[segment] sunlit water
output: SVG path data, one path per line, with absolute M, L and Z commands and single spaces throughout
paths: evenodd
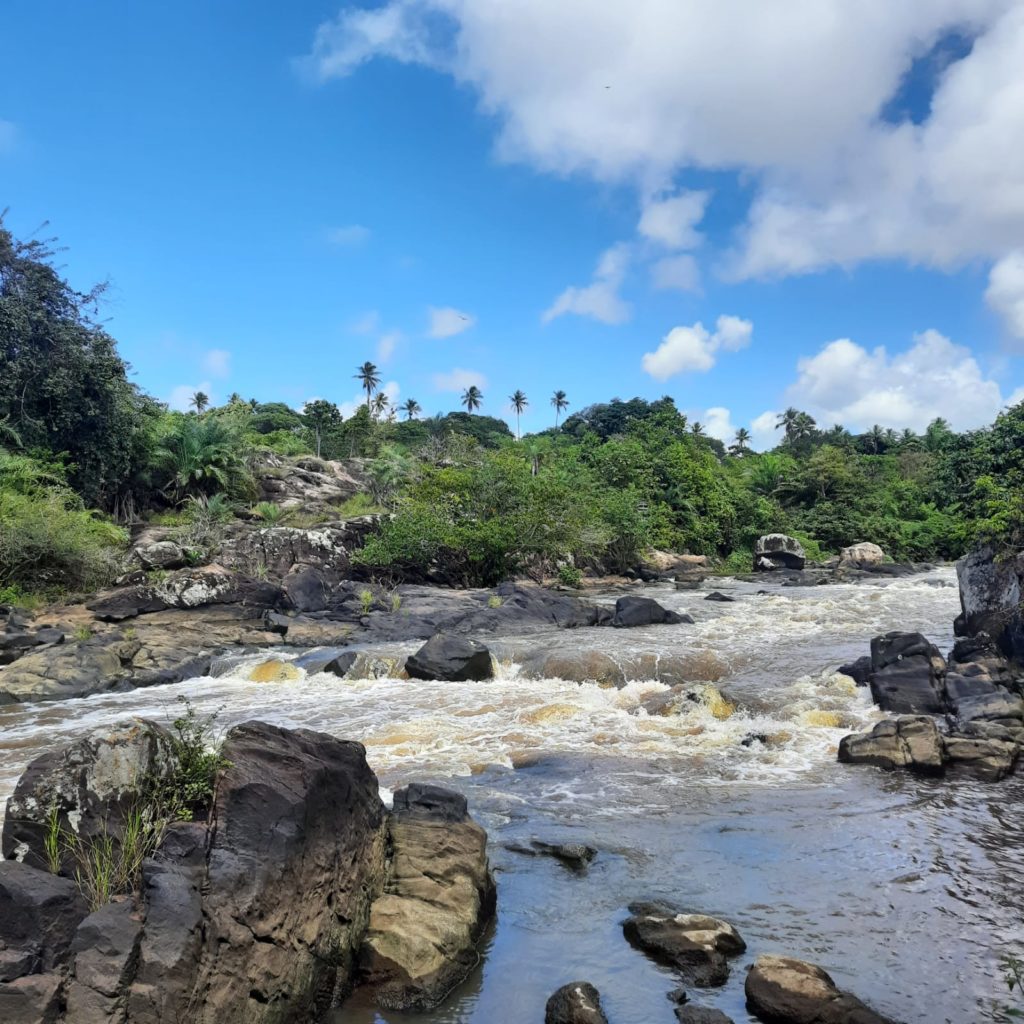
M 245 677 L 267 654 L 244 658 L 227 676 L 55 704 L 0 708 L 0 796 L 7 796 L 27 762 L 44 750 L 131 714 L 166 721 L 184 693 L 204 712 L 220 708 L 222 726 L 253 718 L 318 729 L 362 741 L 385 790 L 415 779 L 441 781 L 463 790 L 490 836 L 499 885 L 499 919 L 473 978 L 435 1014 L 407 1019 L 451 1024 L 511 1024 L 542 1020 L 546 995 L 568 980 L 587 979 L 599 986 L 612 1024 L 644 1024 L 675 1019 L 666 996 L 675 980 L 625 944 L 620 925 L 629 901 L 658 897 L 735 922 L 750 946 L 725 989 L 690 995 L 743 1021 L 742 967 L 760 952 L 784 952 L 820 963 L 868 1002 L 906 1023 L 999 1021 L 994 1005 L 1004 992 L 998 956 L 1023 944 L 1024 848 L 1019 814 L 1022 782 L 986 785 L 959 778 L 936 782 L 836 764 L 839 737 L 880 717 L 865 694 L 834 669 L 865 652 L 871 636 L 893 629 L 919 630 L 947 649 L 959 602 L 950 569 L 925 576 L 867 584 L 786 589 L 719 580 L 717 588 L 738 598 L 732 605 L 704 602 L 704 594 L 654 586 L 645 591 L 670 607 L 692 612 L 698 623 L 636 630 L 578 630 L 496 642 L 498 678 L 482 683 L 434 683 L 385 678 L 342 681 L 330 675 L 303 676 L 294 682 L 256 684 Z M 521 678 L 518 661 L 537 648 L 602 651 L 615 657 L 632 680 L 623 688 Z M 589 842 L 601 851 L 586 875 L 573 874 L 554 861 L 512 853 L 506 845 L 534 837 Z M 647 715 L 640 702 L 667 689 L 651 679 L 651 664 L 666 666 L 700 698 L 670 717 Z M 408 1018 L 352 1004 L 332 1018 L 338 1024 L 398 1023 Z M 392 645 L 366 652 L 376 672 L 413 647 Z M 737 707 L 730 715 L 719 690 Z

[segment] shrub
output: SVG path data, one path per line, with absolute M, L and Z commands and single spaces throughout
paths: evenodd
M 564 585 L 578 590 L 582 585 L 582 573 L 577 567 L 569 563 L 564 563 L 558 567 L 558 579 Z
M 252 510 L 255 516 L 268 526 L 274 526 L 281 525 L 289 516 L 289 511 L 271 502 L 264 501 L 257 504 Z

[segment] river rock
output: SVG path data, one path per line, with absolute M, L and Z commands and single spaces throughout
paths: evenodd
M 294 665 L 301 668 L 308 674 L 328 673 L 341 678 L 346 678 L 359 658 L 355 652 L 345 650 L 341 648 L 322 648 L 307 653 L 295 659 Z
M 188 565 L 188 559 L 185 551 L 180 545 L 170 540 L 161 540 L 156 542 L 136 546 L 131 553 L 131 557 L 146 570 L 161 569 L 176 569 Z
M 783 534 L 769 534 L 759 538 L 755 544 L 753 558 L 753 571 L 761 571 L 779 569 L 803 570 L 806 563 L 805 551 L 798 540 Z
M 729 596 L 717 591 L 714 591 L 705 596 L 704 600 L 714 602 L 727 603 L 731 603 L 735 601 L 734 597 Z
M 703 915 L 682 913 L 663 903 L 636 903 L 629 907 L 631 915 L 623 924 L 623 931 L 629 942 L 655 959 L 677 969 L 686 980 L 699 987 L 719 986 L 725 984 L 729 974 L 727 958 L 745 952 L 746 944 L 733 926 L 719 919 Z
M 26 768 L 7 804 L 2 835 L 3 858 L 20 860 L 35 867 L 47 868 L 45 842 L 52 814 L 56 814 L 59 829 L 87 841 L 106 834 L 117 837 L 127 814 L 138 808 L 140 788 L 148 781 L 168 778 L 175 764 L 171 734 L 154 723 L 138 720 L 115 729 L 89 735 L 65 747 L 40 755 Z M 69 855 L 65 854 L 62 872 L 73 871 Z
M 541 840 L 532 839 L 529 845 L 514 843 L 507 845 L 510 851 L 530 856 L 543 855 L 552 857 L 575 871 L 584 871 L 596 856 L 598 851 L 594 847 L 579 843 L 552 843 Z
M 489 649 L 478 642 L 461 637 L 438 633 L 406 661 L 405 668 L 410 677 L 419 679 L 449 681 L 485 680 L 493 677 L 493 665 Z
M 840 553 L 839 562 L 839 568 L 850 567 L 861 568 L 883 564 L 886 557 L 882 548 L 876 544 L 868 542 L 862 542 L 843 548 Z
M 676 1008 L 675 1013 L 677 1020 L 681 1024 L 734 1024 L 733 1020 L 720 1010 L 692 1005 L 685 1005 Z
M 54 1024 L 60 1013 L 63 978 L 58 972 L 24 976 L 8 983 L 0 983 L 0 1019 L 6 1024 Z
M 872 673 L 870 683 L 873 698 L 882 709 L 900 714 L 942 714 L 945 710 L 944 689 L 945 662 L 937 648 L 919 633 L 892 632 L 871 640 Z
M 391 862 L 384 892 L 372 905 L 368 928 L 359 958 L 361 982 L 370 989 L 377 1004 L 387 1009 L 424 1011 L 434 1008 L 464 979 L 478 962 L 476 945 L 495 912 L 496 892 L 486 853 L 487 835 L 468 815 L 464 796 L 435 786 L 415 785 L 396 791 L 390 823 Z
M 1010 730 L 1024 731 L 1024 701 L 1019 694 L 1020 680 L 1008 661 L 984 633 L 975 637 L 959 639 L 953 648 L 945 678 L 945 691 L 947 703 L 955 715 L 958 726 L 962 729 L 975 722 L 985 722 L 1001 726 Z
M 632 628 L 660 624 L 694 623 L 692 617 L 666 609 L 653 599 L 642 597 L 627 596 L 617 599 L 611 625 L 617 628 Z
M 924 775 L 942 775 L 945 760 L 943 742 L 934 719 L 926 716 L 917 716 L 879 722 L 869 733 L 846 735 L 840 742 L 838 756 L 840 762 L 854 764 L 869 764 L 889 770 L 903 767 Z
M 755 961 L 746 978 L 745 991 L 748 1008 L 761 1020 L 773 1024 L 897 1024 L 892 1020 L 874 1012 L 853 995 L 840 991 L 832 979 L 822 968 L 800 960 L 772 955 L 762 955 Z
M 577 981 L 561 986 L 547 1001 L 545 1012 L 545 1024 L 608 1024 L 607 1019 L 602 1009 L 598 990 L 588 982 Z
M 944 756 L 952 767 L 968 771 L 986 781 L 998 781 L 1010 774 L 1016 766 L 1020 753 L 1020 744 L 1014 740 L 979 737 L 960 734 L 954 734 L 944 738 Z
M 870 655 L 865 655 L 850 663 L 840 666 L 837 671 L 840 673 L 848 676 L 854 680 L 857 686 L 868 686 L 873 671 L 872 664 L 872 659 Z
M 962 612 L 956 623 L 958 635 L 973 636 L 983 632 L 991 637 L 1003 654 L 1018 662 L 1024 663 L 1024 614 L 1021 609 L 1024 598 L 1024 553 L 999 557 L 992 547 L 982 546 L 970 552 L 956 563 Z

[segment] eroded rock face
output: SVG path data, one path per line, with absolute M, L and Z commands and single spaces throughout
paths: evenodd
M 998 558 L 991 547 L 982 547 L 969 553 L 956 564 L 962 613 L 957 622 L 957 630 L 959 635 L 974 636 L 983 632 L 992 638 L 1002 653 L 1018 662 L 1024 663 L 1024 616 L 1020 610 L 1024 596 L 1024 554 Z
M 885 553 L 881 547 L 876 544 L 868 542 L 862 542 L 843 548 L 840 553 L 839 567 L 860 567 L 878 565 L 885 561 Z
M 87 840 L 105 833 L 118 835 L 126 815 L 137 806 L 139 790 L 148 779 L 166 778 L 174 765 L 170 733 L 155 723 L 136 720 L 116 730 L 91 735 L 61 749 L 41 755 L 28 766 L 7 803 L 2 836 L 3 858 L 18 860 L 38 868 L 47 868 L 45 841 L 53 812 L 60 830 Z M 65 854 L 62 872 L 72 872 L 70 858 Z
M 719 986 L 725 984 L 729 975 L 728 959 L 745 951 L 746 945 L 732 924 L 704 915 L 680 913 L 675 908 L 659 903 L 637 903 L 629 907 L 631 915 L 623 924 L 624 934 L 630 942 L 653 958 L 678 970 L 684 979 L 699 987 Z
M 892 1020 L 874 1012 L 853 995 L 840 991 L 832 979 L 822 968 L 800 960 L 777 956 L 765 955 L 759 957 L 747 975 L 745 990 L 748 1008 L 761 1020 L 771 1024 L 897 1024 Z
M 405 668 L 410 677 L 418 679 L 449 681 L 487 680 L 493 677 L 493 664 L 488 648 L 478 642 L 461 637 L 437 633 L 425 645 L 407 659 Z
M 870 683 L 873 698 L 882 709 L 900 714 L 942 714 L 946 709 L 944 693 L 945 662 L 938 649 L 919 633 L 892 632 L 871 640 L 872 673 Z
M 660 624 L 671 624 L 690 623 L 694 621 L 689 615 L 683 615 L 665 608 L 651 598 L 627 596 L 618 599 L 615 606 L 615 612 L 610 624 L 617 628 L 632 628 Z
M 397 791 L 390 821 L 391 865 L 383 896 L 374 902 L 360 958 L 360 981 L 372 991 L 375 1002 L 386 1009 L 428 1010 L 436 1006 L 477 964 L 476 944 L 495 913 L 496 893 L 486 854 L 486 833 L 469 817 L 464 796 L 439 787 L 416 785 Z
M 544 1020 L 545 1024 L 609 1024 L 601 1006 L 599 992 L 593 985 L 584 981 L 578 981 L 562 986 L 547 1001 Z
M 943 773 L 945 760 L 942 739 L 934 719 L 926 716 L 917 716 L 879 722 L 869 733 L 848 735 L 841 740 L 838 755 L 840 762 L 855 764 L 869 764 L 889 770 L 904 767 L 920 774 L 938 775 Z
M 804 570 L 806 562 L 806 556 L 801 544 L 795 538 L 782 534 L 771 534 L 760 537 L 754 546 L 753 571 L 761 571 L 779 569 Z
M 359 459 L 341 462 L 305 457 L 294 459 L 272 455 L 264 457 L 262 466 L 256 471 L 261 500 L 271 501 L 286 509 L 300 509 L 311 512 L 328 513 L 335 507 L 363 490 L 363 464 Z

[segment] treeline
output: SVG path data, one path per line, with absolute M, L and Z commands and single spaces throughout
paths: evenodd
M 406 577 L 428 576 L 466 583 L 492 583 L 516 571 L 573 573 L 588 565 L 607 570 L 628 569 L 649 546 L 709 554 L 738 569 L 748 567 L 752 543 L 763 532 L 784 531 L 800 537 L 813 555 L 863 540 L 875 541 L 899 561 L 957 558 L 977 538 L 1017 547 L 1024 543 L 1024 405 L 1005 412 L 990 429 L 957 434 L 939 417 L 921 435 L 878 428 L 856 435 L 839 426 L 823 429 L 806 413 L 790 408 L 779 419 L 779 445 L 769 453 L 753 453 L 744 429 L 726 447 L 680 413 L 671 399 L 610 401 L 559 419 L 570 403 L 562 390 L 552 398 L 556 427 L 518 440 L 518 416 L 530 403 L 520 389 L 509 398 L 517 412 L 516 436 L 504 421 L 478 413 L 485 396 L 468 388 L 462 402 L 467 411 L 425 418 L 414 398 L 392 409 L 372 362 L 353 368 L 367 400 L 347 419 L 330 400 L 311 401 L 303 410 L 234 396 L 217 408 L 198 392 L 189 413 L 171 411 L 136 387 L 96 311 L 102 292 L 78 293 L 59 275 L 48 243 L 17 240 L 0 225 L 0 594 L 94 587 L 110 576 L 125 524 L 154 516 L 184 516 L 215 498 L 219 508 L 250 514 L 255 497 L 254 469 L 273 455 L 361 460 L 377 506 L 394 514 L 359 557 L 371 571 Z

